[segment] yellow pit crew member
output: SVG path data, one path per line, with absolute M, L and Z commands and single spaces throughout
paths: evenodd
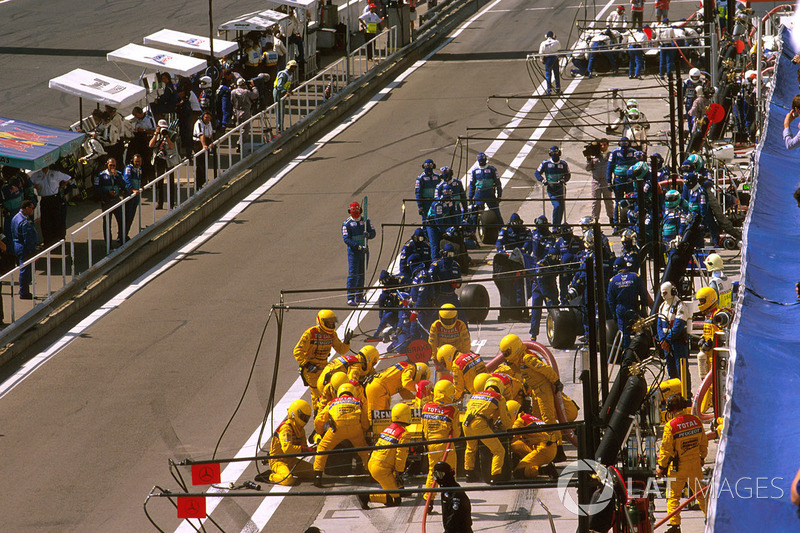
M 507 430 L 512 424 L 503 395 L 503 384 L 498 378 L 490 377 L 485 381 L 485 389 L 472 395 L 467 405 L 463 426 L 464 436 L 473 436 L 493 433 L 495 422 L 499 420 L 500 429 Z M 491 475 L 490 484 L 499 481 L 503 466 L 506 452 L 499 439 L 494 437 L 480 439 L 482 443 L 488 447 L 493 456 L 491 466 Z M 465 459 L 465 467 L 467 474 L 467 481 L 477 481 L 478 477 L 475 471 L 478 444 L 477 440 L 468 440 L 466 446 Z
M 356 397 L 356 391 L 354 385 L 348 382 L 342 385 L 337 392 L 337 397 L 333 399 L 315 420 L 315 429 L 318 435 L 322 435 L 317 448 L 317 452 L 332 450 L 340 443 L 346 440 L 350 441 L 352 447 L 363 447 L 367 446 L 364 434 L 369 425 L 366 411 L 360 399 Z M 327 461 L 328 455 L 316 455 L 314 462 L 315 486 L 322 487 L 322 477 Z M 365 450 L 357 453 L 362 461 L 362 466 L 368 462 L 369 455 Z
M 547 424 L 554 424 L 558 423 L 555 406 L 555 395 L 563 391 L 563 385 L 552 367 L 540 360 L 536 355 L 528 353 L 520 338 L 516 335 L 510 333 L 501 340 L 500 349 L 513 375 L 522 378 L 530 389 L 537 405 L 542 420 Z M 557 437 L 558 449 L 556 462 L 566 460 L 561 443 L 560 433 Z
M 509 373 L 501 371 L 497 371 L 490 374 L 490 376 L 498 378 L 502 381 L 504 388 L 503 395 L 507 402 L 513 400 L 517 402 L 521 405 L 524 401 L 526 394 L 525 388 L 522 381 Z M 512 421 L 514 418 L 512 415 Z
M 478 374 L 486 372 L 486 367 L 479 355 L 473 353 L 467 352 L 462 353 L 452 345 L 444 345 L 437 350 L 436 355 L 437 364 L 452 374 L 455 387 L 455 398 L 459 400 L 465 391 L 473 394 L 481 389 L 476 389 L 473 383 L 475 378 Z
M 373 478 L 380 484 L 382 489 L 388 490 L 402 488 L 402 475 L 405 469 L 408 452 L 408 447 L 379 448 L 389 445 L 406 443 L 408 439 L 406 428 L 411 422 L 411 409 L 407 404 L 401 403 L 393 407 L 391 413 L 392 423 L 380 434 L 375 443 L 378 449 L 373 450 L 368 465 L 369 471 Z M 398 506 L 402 500 L 399 494 L 374 494 L 369 496 L 362 494 L 357 497 L 363 510 L 369 509 L 369 502 L 383 503 L 387 507 Z
M 363 348 L 356 354 L 346 354 L 335 357 L 325 366 L 318 379 L 317 386 L 318 391 L 322 392 L 323 388 L 330 382 L 332 376 L 338 372 L 345 372 L 350 380 L 354 380 L 359 381 L 363 378 L 374 373 L 374 368 L 379 359 L 379 352 L 375 347 L 368 345 Z
M 667 490 L 667 514 L 678 508 L 682 491 L 687 484 L 690 490 L 696 493 L 702 489 L 703 472 L 702 468 L 708 449 L 708 441 L 703 424 L 698 418 L 688 412 L 691 403 L 687 401 L 679 394 L 674 394 L 667 401 L 667 409 L 676 416 L 665 425 L 658 461 L 657 476 L 660 477 L 666 474 L 671 478 Z M 680 533 L 680 512 L 669 519 L 670 527 L 666 533 Z M 697 501 L 704 514 L 706 513 L 706 501 L 705 492 L 697 496 Z
M 338 388 L 345 383 L 351 382 L 345 372 L 337 372 L 332 375 L 329 382 L 322 387 L 318 387 L 320 394 L 318 398 L 318 409 L 317 416 L 319 416 L 324 409 L 337 395 Z M 363 395 L 356 394 L 356 396 L 364 401 Z
M 297 399 L 289 406 L 287 418 L 279 425 L 272 437 L 269 450 L 270 456 L 282 454 L 294 454 L 312 451 L 305 445 L 306 436 L 304 427 L 310 419 L 312 412 L 311 406 L 305 400 Z M 285 457 L 269 460 L 269 466 L 271 470 L 269 477 L 270 482 L 283 485 L 293 485 L 296 479 L 312 479 L 314 475 L 312 464 L 296 457 Z
M 457 351 L 461 353 L 466 353 L 471 351 L 471 341 L 469 332 L 466 324 L 461 320 L 457 318 L 457 310 L 453 304 L 448 303 L 441 306 L 439 313 L 439 319 L 434 322 L 431 327 L 428 341 L 431 346 L 432 353 L 436 354 L 440 347 L 447 345 L 454 346 Z
M 459 421 L 459 411 L 455 403 L 455 386 L 448 380 L 438 380 L 434 388 L 433 401 L 424 405 L 422 409 L 422 422 L 423 436 L 425 440 L 434 440 L 460 437 L 461 429 Z M 439 444 L 428 444 L 427 449 L 428 453 L 429 465 L 426 487 L 432 487 L 434 482 L 433 474 L 436 463 L 440 461 L 445 461 L 451 466 L 453 471 L 457 471 L 457 456 L 453 443 L 441 443 Z M 433 498 L 431 498 L 428 508 L 429 513 L 432 508 Z M 449 449 L 446 458 L 443 453 Z
M 538 432 L 514 435 L 511 446 L 514 455 L 520 459 L 513 473 L 515 478 L 533 478 L 540 474 L 547 475 L 552 479 L 556 479 L 558 475 L 556 468 L 552 463 L 556 456 L 557 446 L 552 433 L 548 432 Z M 509 413 L 514 419 L 512 429 L 518 429 L 545 425 L 542 420 L 529 414 L 519 412 L 520 404 L 511 400 L 508 404 Z
M 317 325 L 306 330 L 294 349 L 293 354 L 299 366 L 300 375 L 305 385 L 309 387 L 311 393 L 312 405 L 317 409 L 316 405 L 319 394 L 317 387 L 319 377 L 326 365 L 332 348 L 339 354 L 346 354 L 350 349 L 349 343 L 352 337 L 352 332 L 348 330 L 345 334 L 344 342 L 340 341 L 335 330 L 337 319 L 336 315 L 330 310 L 320 310 L 317 315 Z
M 428 366 L 422 363 L 399 362 L 373 375 L 366 387 L 366 395 L 368 404 L 370 421 L 374 410 L 389 410 L 392 396 L 399 393 L 404 400 L 412 400 L 415 396 L 417 382 L 429 379 L 430 373 Z

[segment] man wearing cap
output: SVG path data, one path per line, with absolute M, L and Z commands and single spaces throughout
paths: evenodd
M 346 285 L 348 289 L 347 298 L 348 305 L 354 306 L 359 302 L 363 301 L 363 288 L 365 281 L 365 274 L 368 257 L 367 240 L 376 237 L 376 232 L 369 219 L 362 219 L 361 215 L 362 211 L 359 202 L 352 202 L 348 210 L 350 215 L 343 224 L 342 229 L 343 241 L 347 245 L 348 261 L 348 273 Z
M 559 63 L 558 56 L 546 54 L 553 54 L 559 51 L 560 47 L 560 43 L 555 37 L 553 31 L 547 31 L 545 40 L 540 44 L 539 53 L 542 57 L 545 68 L 546 90 L 548 95 L 551 94 L 551 91 L 554 87 L 556 94 L 561 94 L 560 82 Z
M 252 82 L 248 82 L 240 77 L 236 82 L 236 87 L 231 93 L 231 101 L 236 122 L 239 126 L 250 119 L 252 115 L 252 104 L 258 100 L 259 96 L 258 90 L 253 86 Z M 244 145 L 244 139 L 250 134 L 250 127 L 248 125 L 242 128 L 241 139 Z
M 273 95 L 274 101 L 278 104 L 276 110 L 276 124 L 277 132 L 281 133 L 283 130 L 284 96 L 293 94 L 291 87 L 293 74 L 296 72 L 297 64 L 296 60 L 291 60 L 286 63 L 286 68 L 278 73 L 274 82 Z
M 364 34 L 365 42 L 371 40 L 377 35 L 380 25 L 384 20 L 376 13 L 377 5 L 371 2 L 368 7 L 368 11 L 359 16 L 359 25 Z M 373 60 L 373 45 L 367 47 L 367 60 Z

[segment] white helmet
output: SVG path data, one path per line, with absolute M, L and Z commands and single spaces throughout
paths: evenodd
M 671 302 L 677 295 L 677 290 L 671 281 L 667 281 L 662 283 L 660 287 L 660 291 L 662 298 L 666 301 Z
M 634 108 L 638 108 L 638 101 L 635 99 L 629 99 L 625 102 L 627 109 Z
M 207 76 L 202 76 L 199 81 L 199 86 L 201 89 L 210 88 L 212 87 L 212 81 L 211 77 Z
M 696 83 L 700 81 L 701 73 L 701 72 L 697 67 L 690 69 L 689 74 L 690 77 L 692 81 Z

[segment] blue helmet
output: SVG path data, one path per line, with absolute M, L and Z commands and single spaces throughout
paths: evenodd
M 614 263 L 614 267 L 616 271 L 626 271 L 634 266 L 628 259 L 622 257 L 618 257 Z
M 412 254 L 408 256 L 406 261 L 407 265 L 411 271 L 415 270 L 419 267 L 424 265 L 425 261 L 424 261 L 423 257 L 418 254 Z
M 642 161 L 639 161 L 630 168 L 629 172 L 632 177 L 637 180 L 640 180 L 645 178 L 649 171 L 649 168 L 646 162 Z
M 561 254 L 559 248 L 552 241 L 546 249 L 546 254 L 550 260 L 556 260 L 560 259 Z
M 488 157 L 487 156 L 484 152 L 481 152 L 477 154 L 477 161 L 480 166 L 484 166 L 486 165 L 488 161 Z
M 415 229 L 412 237 L 414 241 L 418 242 L 422 242 L 426 240 L 426 233 L 424 229 L 419 227 Z
M 442 256 L 445 257 L 455 257 L 456 253 L 455 247 L 454 247 L 452 243 L 447 243 L 443 246 L 442 251 Z
M 663 155 L 662 157 L 660 153 L 655 153 L 651 156 L 658 162 L 659 166 L 663 166 L 664 162 Z
M 674 189 L 670 189 L 672 190 L 667 191 L 665 195 L 665 208 L 674 208 L 679 205 L 681 200 L 681 196 L 680 192 Z
M 698 176 L 695 172 L 691 171 L 686 174 L 684 178 L 685 182 L 690 189 L 694 188 L 697 185 L 698 181 Z
M 551 157 L 555 157 L 556 158 L 560 157 L 562 152 L 561 151 L 559 147 L 554 145 L 554 146 L 550 147 L 549 152 L 548 152 Z
M 388 280 L 390 279 L 391 275 L 387 270 L 382 270 L 379 275 L 379 282 L 381 285 L 385 285 Z
M 638 150 L 634 152 L 634 158 L 638 161 L 645 161 L 645 154 L 643 151 L 639 150 Z
M 624 136 L 620 138 L 619 145 L 621 148 L 626 149 L 630 147 L 630 141 L 626 136 L 625 138 Z
M 453 193 L 453 189 L 451 185 L 446 183 L 442 186 L 441 192 L 443 199 L 444 197 L 448 198 L 452 198 Z
M 523 224 L 523 220 L 521 218 L 517 213 L 514 213 L 510 216 L 509 221 L 509 225 L 521 226 Z
M 426 159 L 421 167 L 425 170 L 431 170 L 435 169 L 435 164 L 433 160 L 431 159 Z
M 685 159 L 681 164 L 680 170 L 682 174 L 686 174 L 687 173 L 692 172 L 695 170 L 694 163 L 688 159 Z
M 444 166 L 440 168 L 440 174 L 443 180 L 447 182 L 451 180 L 453 176 L 453 172 L 451 168 L 447 166 Z
M 563 224 L 560 229 L 560 234 L 565 238 L 570 238 L 574 236 L 573 230 L 572 227 L 567 224 Z

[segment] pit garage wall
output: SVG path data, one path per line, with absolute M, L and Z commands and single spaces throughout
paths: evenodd
M 731 422 L 724 432 L 718 451 L 712 502 L 706 531 L 720 533 L 770 531 L 779 532 L 800 531 L 800 518 L 790 500 L 790 484 L 800 464 L 800 305 L 796 305 L 795 285 L 800 279 L 800 211 L 791 195 L 800 183 L 800 150 L 786 151 L 782 135 L 783 121 L 795 94 L 800 94 L 797 78 L 798 67 L 790 62 L 794 52 L 788 30 L 784 32 L 775 88 L 770 96 L 764 137 L 757 150 L 757 177 L 745 228 L 741 278 L 748 290 L 740 291 L 737 314 L 732 333 L 731 372 L 728 379 L 729 401 L 725 418 Z M 796 133 L 798 125 L 796 120 L 792 127 Z

